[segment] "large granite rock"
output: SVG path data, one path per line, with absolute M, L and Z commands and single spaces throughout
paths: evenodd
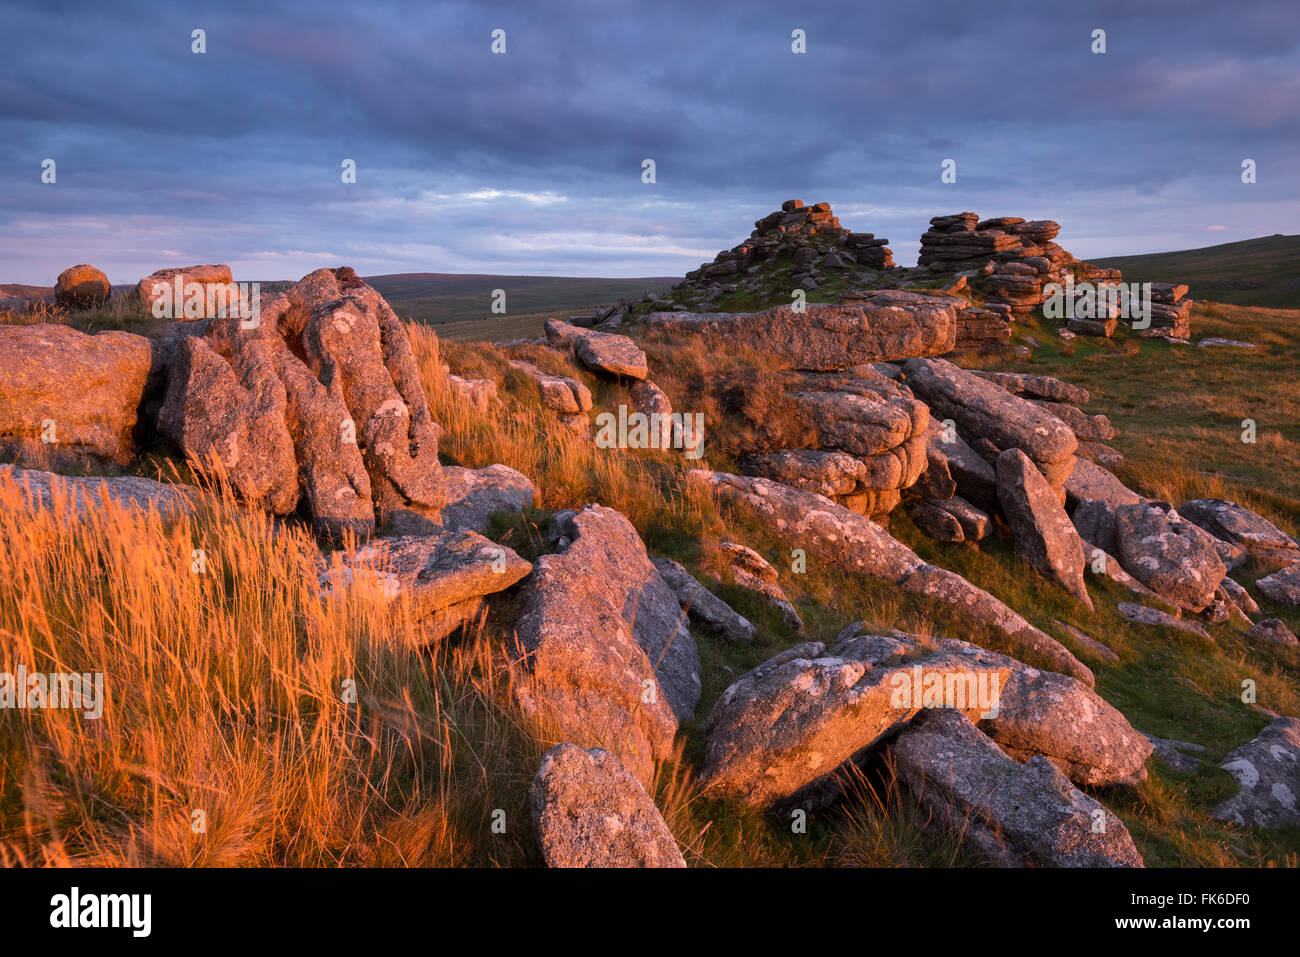
M 1263 517 L 1239 504 L 1221 499 L 1198 499 L 1184 503 L 1178 510 L 1182 517 L 1219 538 L 1243 549 L 1255 558 L 1265 561 L 1289 563 L 1300 561 L 1300 543 Z
M 1253 740 L 1231 751 L 1220 766 L 1234 775 L 1240 786 L 1240 792 L 1214 810 L 1213 816 L 1219 819 L 1232 821 L 1241 826 L 1270 829 L 1300 827 L 1300 807 L 1297 802 L 1300 791 L 1300 719 L 1279 716 Z
M 441 429 L 432 421 L 405 327 L 380 295 L 347 268 L 318 270 L 283 292 L 262 295 L 259 322 L 227 317 L 213 319 L 206 336 L 183 339 L 159 417 L 159 427 L 195 464 L 208 465 L 215 455 L 240 491 L 268 489 L 265 499 L 275 511 L 289 511 L 302 499 L 319 532 L 340 538 L 346 530 L 365 535 L 381 523 L 412 513 L 435 522 L 446 497 L 436 450 Z M 293 447 L 297 476 L 287 474 L 286 450 Z
M 1012 529 L 1016 552 L 1040 574 L 1059 584 L 1089 609 L 1093 607 L 1084 580 L 1085 553 L 1079 535 L 1056 495 L 1028 456 L 1018 448 L 1010 448 L 1000 454 L 995 463 L 1001 508 Z
M 965 655 L 939 649 L 904 659 L 891 649 L 876 656 L 864 642 L 849 642 L 829 650 L 821 642 L 809 642 L 783 652 L 736 680 L 722 695 L 703 725 L 709 739 L 700 779 L 705 793 L 762 809 L 791 800 L 814 799 L 817 792 L 832 792 L 837 788 L 836 774 L 846 762 L 907 722 L 924 707 L 960 707 L 978 718 L 983 710 L 996 702 L 998 684 L 1008 676 L 1005 668 L 974 666 Z M 979 701 L 982 686 L 986 700 Z
M 535 491 L 533 483 L 519 471 L 502 464 L 496 464 L 478 469 L 471 469 L 445 465 L 442 470 L 446 489 L 446 502 L 441 514 L 442 526 L 450 530 L 458 531 L 467 529 L 482 533 L 487 529 L 493 515 L 499 513 L 519 513 L 533 506 Z
M 552 346 L 568 348 L 587 368 L 610 375 L 644 381 L 648 373 L 647 360 L 644 352 L 627 336 L 596 331 L 572 325 L 557 319 L 548 319 L 545 328 L 547 337 Z
M 547 866 L 569 868 L 685 867 L 685 862 L 669 828 L 640 781 L 612 754 L 600 748 L 586 750 L 570 743 L 560 743 L 548 750 L 529 791 L 529 805 L 534 827 Z
M 674 339 L 705 337 L 728 349 L 760 352 L 775 356 L 793 368 L 809 370 L 836 370 L 887 359 L 943 354 L 955 347 L 957 308 L 952 300 L 915 294 L 901 294 L 886 304 L 863 306 L 841 306 L 810 304 L 801 313 L 786 305 L 755 313 L 652 313 L 646 320 L 647 329 L 659 331 Z
M 84 264 L 70 267 L 58 275 L 54 295 L 57 304 L 70 309 L 89 309 L 101 305 L 107 301 L 111 293 L 111 286 L 105 274 L 93 266 Z
M 239 301 L 239 290 L 233 279 L 230 267 L 224 263 L 162 269 L 141 279 L 135 287 L 134 294 L 141 302 L 146 312 L 151 312 L 169 305 L 167 318 L 182 321 L 216 318 L 225 311 L 222 306 L 228 307 Z M 202 298 L 190 297 L 189 292 L 196 287 Z M 192 304 L 189 311 L 184 306 L 187 298 Z M 213 308 L 208 308 L 210 298 Z M 178 283 L 180 291 L 179 298 L 177 293 Z
M 688 473 L 690 480 L 702 484 L 726 501 L 747 507 L 760 517 L 792 547 L 798 547 L 834 567 L 894 583 L 904 592 L 924 596 L 1004 635 L 1018 653 L 1093 685 L 1093 673 L 1057 641 L 1028 622 L 997 599 L 957 575 L 922 561 L 917 555 L 875 523 L 823 497 L 759 478 L 696 470 Z
M 479 613 L 483 597 L 503 591 L 525 578 L 533 566 L 509 548 L 497 544 L 472 531 L 449 531 L 436 535 L 420 535 L 376 539 L 354 551 L 322 556 L 317 574 L 325 593 L 338 594 L 355 589 L 386 603 L 401 601 L 409 603 L 413 621 L 421 625 L 421 642 L 437 641 Z
M 923 807 L 933 815 L 937 823 L 959 833 L 968 850 L 998 866 L 1095 867 L 1141 867 L 1143 862 L 1124 824 L 1097 801 L 1077 790 L 1058 769 L 1041 756 L 1019 765 L 980 733 L 966 716 L 953 710 L 939 709 L 924 712 L 898 736 L 890 750 L 898 774 Z
M 564 521 L 563 537 L 570 542 L 563 552 L 542 556 L 522 592 L 520 617 L 514 629 L 528 677 L 517 690 L 523 707 L 561 740 L 608 748 L 647 786 L 652 778 L 654 761 L 669 757 L 679 720 L 692 716 L 700 696 L 699 654 L 683 622 L 686 616 L 676 598 L 646 555 L 643 543 L 627 519 L 615 510 L 593 504 Z
M 903 365 L 907 384 L 916 395 L 930 406 L 932 416 L 940 421 L 953 420 L 960 435 L 988 461 L 993 461 L 999 452 L 1014 448 L 1022 450 L 1054 488 L 1061 490 L 1073 470 L 1077 439 L 1071 430 L 1058 418 L 1032 402 L 1011 394 L 999 386 L 942 359 L 912 358 Z
M 4 370 L 0 378 L 0 457 L 62 468 L 79 465 L 87 458 L 125 464 L 134 453 L 133 435 L 151 371 L 152 353 L 148 339 L 116 330 L 89 336 L 66 326 L 51 324 L 11 325 L 0 325 L 0 349 Z
M 1179 517 L 1178 513 L 1160 503 L 1140 503 L 1120 506 L 1115 511 L 1115 531 L 1117 555 L 1124 568 L 1145 586 L 1184 610 L 1198 612 L 1208 607 L 1227 571 L 1209 534 Z

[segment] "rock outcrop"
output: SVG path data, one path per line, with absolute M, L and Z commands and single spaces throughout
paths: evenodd
M 561 537 L 569 543 L 562 552 L 541 556 L 523 589 L 516 635 L 527 678 L 517 689 L 522 704 L 556 739 L 609 749 L 647 786 L 652 778 L 654 761 L 668 758 L 679 720 L 691 717 L 700 698 L 699 654 L 685 626 L 681 605 L 648 558 L 639 536 L 624 516 L 612 509 L 594 505 L 566 518 Z
M 4 374 L 0 378 L 0 455 L 9 460 L 62 468 L 81 465 L 88 459 L 125 465 L 135 452 L 134 437 L 151 370 L 152 354 L 149 340 L 126 332 L 110 331 L 89 336 L 64 325 L 44 324 L 0 325 L 0 353 L 4 358 Z
M 890 750 L 898 775 L 936 822 L 960 834 L 968 850 L 998 866 L 1095 867 L 1141 867 L 1143 862 L 1124 824 L 1097 801 L 1077 790 L 1056 767 L 1041 756 L 1019 765 L 980 733 L 965 715 L 947 708 L 924 712 L 898 736 Z
M 386 603 L 409 602 L 412 620 L 420 626 L 419 642 L 437 641 L 479 614 L 485 597 L 505 590 L 525 578 L 533 566 L 509 548 L 497 544 L 472 531 L 448 531 L 438 535 L 421 535 L 376 539 L 355 551 L 323 556 L 317 573 L 325 593 L 338 594 L 351 590 L 364 590 L 368 596 Z
M 182 321 L 216 318 L 226 313 L 230 306 L 239 302 L 239 288 L 233 281 L 229 265 L 195 265 L 159 270 L 139 281 L 133 292 L 148 313 L 166 312 L 166 318 Z
M 1011 526 L 1016 552 L 1040 574 L 1060 585 L 1089 609 L 1094 607 L 1084 581 L 1085 552 L 1079 535 L 1053 489 L 1024 452 L 1017 448 L 1009 448 L 998 456 L 995 465 L 1001 509 Z
M 548 341 L 552 346 L 568 350 L 589 369 L 612 376 L 644 381 L 648 373 L 647 360 L 644 352 L 627 336 L 595 331 L 575 326 L 557 319 L 551 319 L 546 322 L 545 328 Z
M 1197 612 L 1206 609 L 1215 598 L 1215 593 L 1227 571 L 1209 534 L 1181 518 L 1178 513 L 1160 503 L 1139 503 L 1119 506 L 1115 511 L 1116 554 L 1124 568 L 1145 586 L 1183 610 Z
M 446 497 L 436 450 L 441 429 L 432 421 L 405 327 L 380 295 L 347 268 L 317 270 L 282 293 L 263 294 L 257 324 L 226 316 L 212 321 L 207 335 L 182 338 L 158 425 L 193 463 L 210 468 L 215 457 L 237 490 L 269 505 L 275 512 L 289 512 L 302 500 L 319 532 L 339 538 L 347 530 L 365 535 L 397 513 L 408 512 L 436 521 Z
M 1093 673 L 1057 641 L 1028 622 L 996 598 L 957 575 L 922 561 L 915 553 L 871 521 L 823 497 L 758 478 L 695 469 L 688 478 L 707 487 L 724 500 L 751 509 L 792 547 L 798 547 L 829 565 L 896 584 L 903 592 L 925 597 L 1005 636 L 1018 653 L 1033 658 L 1057 671 L 1068 674 L 1092 686 Z
M 889 359 L 937 355 L 951 351 L 955 345 L 957 308 L 952 299 L 896 291 L 888 297 L 877 297 L 870 305 L 852 306 L 809 304 L 800 312 L 789 306 L 779 306 L 755 313 L 651 313 L 646 319 L 646 328 L 678 340 L 701 338 L 731 350 L 748 350 L 769 355 L 791 368 L 812 371 L 832 371 Z
M 1291 564 L 1300 560 L 1300 543 L 1263 517 L 1239 504 L 1221 499 L 1199 499 L 1186 502 L 1177 509 L 1182 517 L 1215 536 L 1240 548 L 1261 561 Z
M 560 743 L 548 750 L 529 791 L 529 806 L 534 827 L 547 867 L 569 868 L 685 867 L 685 862 L 669 828 L 639 780 L 610 752 L 597 748 L 586 750 L 570 743 Z

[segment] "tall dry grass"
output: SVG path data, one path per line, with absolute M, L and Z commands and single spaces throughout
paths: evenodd
M 0 864 L 117 865 L 291 865 L 523 863 L 534 854 L 523 796 L 541 753 L 509 700 L 508 675 L 486 632 L 431 652 L 421 652 L 407 639 L 415 627 L 402 605 L 387 607 L 359 591 L 323 600 L 316 578 L 317 548 L 308 535 L 221 498 L 197 516 L 170 523 L 107 502 L 78 519 L 67 496 L 58 494 L 53 509 L 30 515 L 22 489 L 0 476 L 0 672 L 103 672 L 106 703 L 98 721 L 71 710 L 0 710 Z M 504 811 L 504 834 L 491 830 L 496 810 Z M 196 548 L 204 550 L 206 570 L 196 572 Z

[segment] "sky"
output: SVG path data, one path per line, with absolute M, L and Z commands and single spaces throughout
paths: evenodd
M 1061 245 L 1082 258 L 1200 247 L 1300 229 L 1300 3 L 1196 0 L 1056 4 L 951 0 L 854 3 L 546 0 L 529 3 L 331 3 L 326 0 L 265 0 L 216 4 L 0 0 L 0 281 L 49 285 L 68 264 L 91 263 L 122 284 L 168 266 L 229 262 L 239 280 L 295 279 L 321 266 L 352 265 L 359 273 L 434 272 L 627 277 L 680 275 L 744 239 L 758 219 L 791 198 L 830 202 L 845 227 L 888 238 L 898 263 L 912 265 L 929 218 L 960 211 L 1058 220 Z M 1244 159 L 1255 161 L 1256 183 L 1241 182 Z M 955 161 L 956 182 L 941 182 L 943 161 Z M 1105 30 L 1106 53 L 1092 53 L 1096 29 Z M 206 53 L 193 53 L 195 29 L 205 30 Z M 505 53 L 492 52 L 495 30 L 504 30 Z M 42 182 L 43 162 L 53 159 L 55 182 Z M 654 160 L 655 182 L 642 181 L 645 159 Z M 355 183 L 342 182 L 348 159 L 356 163 Z M 795 30 L 803 31 L 806 53 L 793 52 Z

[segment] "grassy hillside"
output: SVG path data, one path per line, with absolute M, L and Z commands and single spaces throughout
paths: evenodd
M 664 294 L 680 277 L 613 279 L 595 278 L 419 273 L 365 277 L 385 297 L 399 315 L 438 327 L 448 324 L 492 323 L 484 327 L 458 326 L 451 338 L 500 339 L 528 334 L 515 330 L 515 321 L 536 313 L 567 314 L 622 298 L 638 299 L 646 292 Z M 505 289 L 507 314 L 494 314 L 491 310 L 493 292 Z
M 1091 260 L 1099 265 L 1121 268 L 1127 281 L 1188 282 L 1193 298 L 1250 306 L 1291 309 L 1300 308 L 1300 235 L 1279 235 L 1196 249 Z

